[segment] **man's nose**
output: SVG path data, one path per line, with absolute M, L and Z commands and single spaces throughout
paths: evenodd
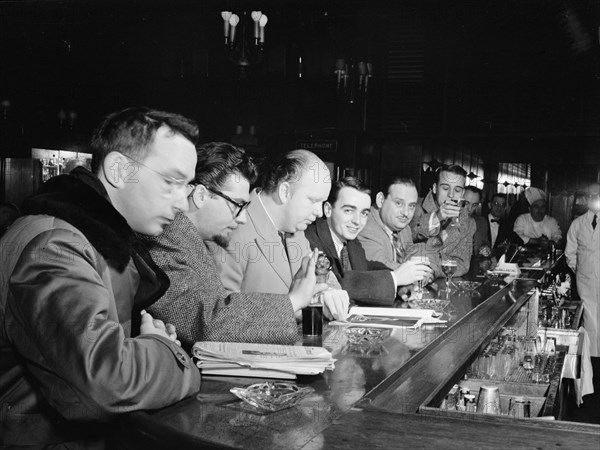
M 177 190 L 176 197 L 174 204 L 174 208 L 181 212 L 187 212 L 189 209 L 189 203 L 187 195 L 185 191 L 183 190 Z
M 245 209 L 235 218 L 235 222 L 239 224 L 245 224 L 247 221 L 247 209 Z

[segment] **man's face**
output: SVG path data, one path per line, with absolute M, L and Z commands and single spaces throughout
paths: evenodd
M 530 211 L 532 218 L 535 222 L 541 222 L 546 214 L 547 208 L 545 200 L 536 200 L 530 207 Z
M 161 234 L 164 227 L 172 221 L 177 213 L 188 209 L 186 184 L 193 178 L 197 158 L 194 144 L 180 134 L 173 134 L 169 127 L 164 126 L 158 129 L 155 137 L 145 158 L 138 163 L 131 160 L 119 171 L 113 172 L 123 177 L 123 188 L 119 189 L 113 202 L 119 211 L 126 219 L 130 227 L 135 231 L 146 235 L 155 236 Z
M 477 209 L 480 204 L 480 194 L 476 193 L 469 190 L 465 190 L 464 195 L 464 200 L 466 201 L 465 206 L 470 216 L 474 215 Z
M 333 205 L 326 203 L 324 209 L 328 224 L 331 229 L 341 241 L 349 241 L 354 240 L 366 224 L 370 208 L 371 201 L 369 195 L 354 188 L 350 187 L 342 187 L 338 193 L 337 199 Z
M 236 217 L 239 207 L 228 200 L 211 192 L 205 191 L 206 198 L 196 224 L 203 239 L 213 241 L 218 245 L 225 248 L 229 245 L 232 232 L 241 224 L 246 223 L 247 219 L 246 208 Z M 249 190 L 250 188 L 248 180 L 238 174 L 232 174 L 227 177 L 225 182 L 222 187 L 218 191 L 227 196 L 239 204 L 243 204 L 249 201 Z
M 388 228 L 394 232 L 399 231 L 406 227 L 413 218 L 418 198 L 416 187 L 404 184 L 394 184 L 390 186 L 388 195 L 384 198 L 383 193 L 379 193 L 377 199 L 377 203 L 382 221 Z
M 290 182 L 289 195 L 285 204 L 285 214 L 283 218 L 280 231 L 291 233 L 305 230 L 310 223 L 314 222 L 315 218 L 323 216 L 323 203 L 328 197 L 331 187 L 331 182 L 329 171 L 326 166 L 322 164 L 314 163 L 314 166 L 302 171 L 298 180 L 294 182 Z
M 488 205 L 491 213 L 495 218 L 499 219 L 504 216 L 507 204 L 505 198 L 496 196 L 492 198 L 492 202 Z
M 440 205 L 449 199 L 458 200 L 463 199 L 466 178 L 460 175 L 451 172 L 443 171 L 440 172 L 438 182 L 433 185 L 433 192 L 436 196 L 437 203 Z
M 596 184 L 592 184 L 588 189 L 587 198 L 587 205 L 589 210 L 597 214 L 600 210 L 600 185 Z

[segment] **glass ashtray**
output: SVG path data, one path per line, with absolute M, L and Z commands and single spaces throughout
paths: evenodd
M 391 332 L 389 329 L 375 328 L 365 327 L 367 328 L 359 327 L 350 327 L 346 329 L 346 333 L 348 338 L 348 342 L 352 344 L 380 344 L 389 336 Z
M 444 309 L 450 304 L 450 300 L 437 299 L 431 298 L 426 298 L 428 299 L 412 300 L 408 302 L 410 308 L 419 309 L 431 309 L 435 311 L 435 312 L 439 314 L 443 313 Z
M 460 289 L 458 290 L 468 291 L 472 291 L 478 288 L 481 284 L 480 282 L 472 281 L 453 281 L 453 283 Z
M 231 388 L 230 391 L 239 398 L 249 404 L 263 411 L 270 412 L 274 412 L 295 406 L 300 400 L 310 393 L 314 392 L 314 389 L 310 387 L 300 387 L 293 383 L 268 381 L 261 383 L 254 384 L 245 388 L 237 387 Z

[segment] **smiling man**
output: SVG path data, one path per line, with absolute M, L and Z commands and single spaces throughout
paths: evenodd
M 188 194 L 189 210 L 185 213 L 179 214 L 160 236 L 145 238 L 145 242 L 158 265 L 165 270 L 171 281 L 171 285 L 165 295 L 149 309 L 153 315 L 175 325 L 182 343 L 186 348 L 201 340 L 218 341 L 293 344 L 297 339 L 297 328 L 295 314 L 310 302 L 315 289 L 314 258 L 308 257 L 303 259 L 287 292 L 273 294 L 258 292 L 227 292 L 222 283 L 209 248 L 210 244 L 225 248 L 229 245 L 232 233 L 241 225 L 246 224 L 250 184 L 256 180 L 256 170 L 254 164 L 243 150 L 226 143 L 213 142 L 199 146 L 195 177 Z
M 361 230 L 365 227 L 370 211 L 370 191 L 358 178 L 346 177 L 334 183 L 328 199 L 324 206 L 324 218 L 319 218 L 307 228 L 306 235 L 313 249 L 322 250 L 332 261 L 333 273 L 352 300 L 378 305 L 391 306 L 395 300 L 398 287 L 416 282 L 416 281 L 430 278 L 431 270 L 428 265 L 410 261 L 402 264 L 392 272 L 383 262 L 367 260 L 364 249 L 356 238 Z
M 305 150 L 293 150 L 271 160 L 262 176 L 261 187 L 252 191 L 247 212 L 248 220 L 241 224 L 232 234 L 231 241 L 226 251 L 213 253 L 224 285 L 228 292 L 264 292 L 287 295 L 294 283 L 294 276 L 302 266 L 304 258 L 313 253 L 304 233 L 308 225 L 321 216 L 323 203 L 328 197 L 331 186 L 330 174 L 326 165 L 314 154 Z M 346 319 L 349 303 L 347 291 L 342 290 L 332 274 L 329 281 L 333 288 L 323 291 L 324 313 L 328 318 Z M 326 289 L 327 285 L 322 284 L 317 289 Z

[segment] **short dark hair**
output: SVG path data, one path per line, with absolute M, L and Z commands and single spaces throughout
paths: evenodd
M 200 184 L 213 189 L 221 189 L 227 178 L 233 174 L 238 174 L 247 180 L 251 185 L 256 180 L 257 174 L 256 167 L 252 159 L 243 149 L 224 142 L 211 142 L 202 145 L 197 148 L 197 162 L 194 181 L 195 184 Z
M 334 205 L 337 200 L 340 190 L 344 187 L 350 187 L 368 195 L 370 195 L 371 191 L 369 187 L 360 179 L 356 177 L 352 176 L 347 176 L 335 181 L 332 185 L 329 196 L 327 202 Z
M 455 164 L 448 165 L 444 164 L 440 168 L 438 172 L 436 183 L 439 182 L 440 176 L 442 172 L 447 172 L 462 176 L 464 178 L 468 177 L 467 176 L 467 172 L 459 165 Z
M 407 177 L 395 176 L 391 176 L 386 179 L 382 187 L 381 191 L 384 192 L 386 197 L 390 194 L 391 186 L 398 184 L 404 185 L 416 188 L 416 185 L 413 180 Z
M 478 188 L 475 186 L 470 185 L 465 187 L 465 191 L 469 191 L 475 194 L 479 195 L 481 201 L 482 197 L 482 190 Z
M 302 171 L 306 168 L 309 162 L 308 155 L 305 150 L 293 150 L 280 155 L 274 159 L 269 159 L 265 160 L 260 183 L 262 190 L 267 194 L 275 192 L 280 184 L 284 182 L 288 182 L 292 183 L 298 181 L 302 175 Z
M 169 128 L 173 134 L 180 134 L 196 145 L 199 133 L 197 124 L 192 120 L 178 114 L 155 110 L 144 107 L 133 107 L 107 115 L 96 128 L 93 133 L 90 146 L 92 153 L 92 171 L 97 174 L 104 159 L 111 152 L 119 152 L 136 160 L 143 160 L 147 154 L 150 146 L 154 139 L 157 131 L 160 127 L 165 126 Z
M 497 197 L 505 199 L 507 202 L 508 200 L 507 195 L 504 193 L 494 193 L 491 197 L 491 201 L 493 201 L 493 199 Z

